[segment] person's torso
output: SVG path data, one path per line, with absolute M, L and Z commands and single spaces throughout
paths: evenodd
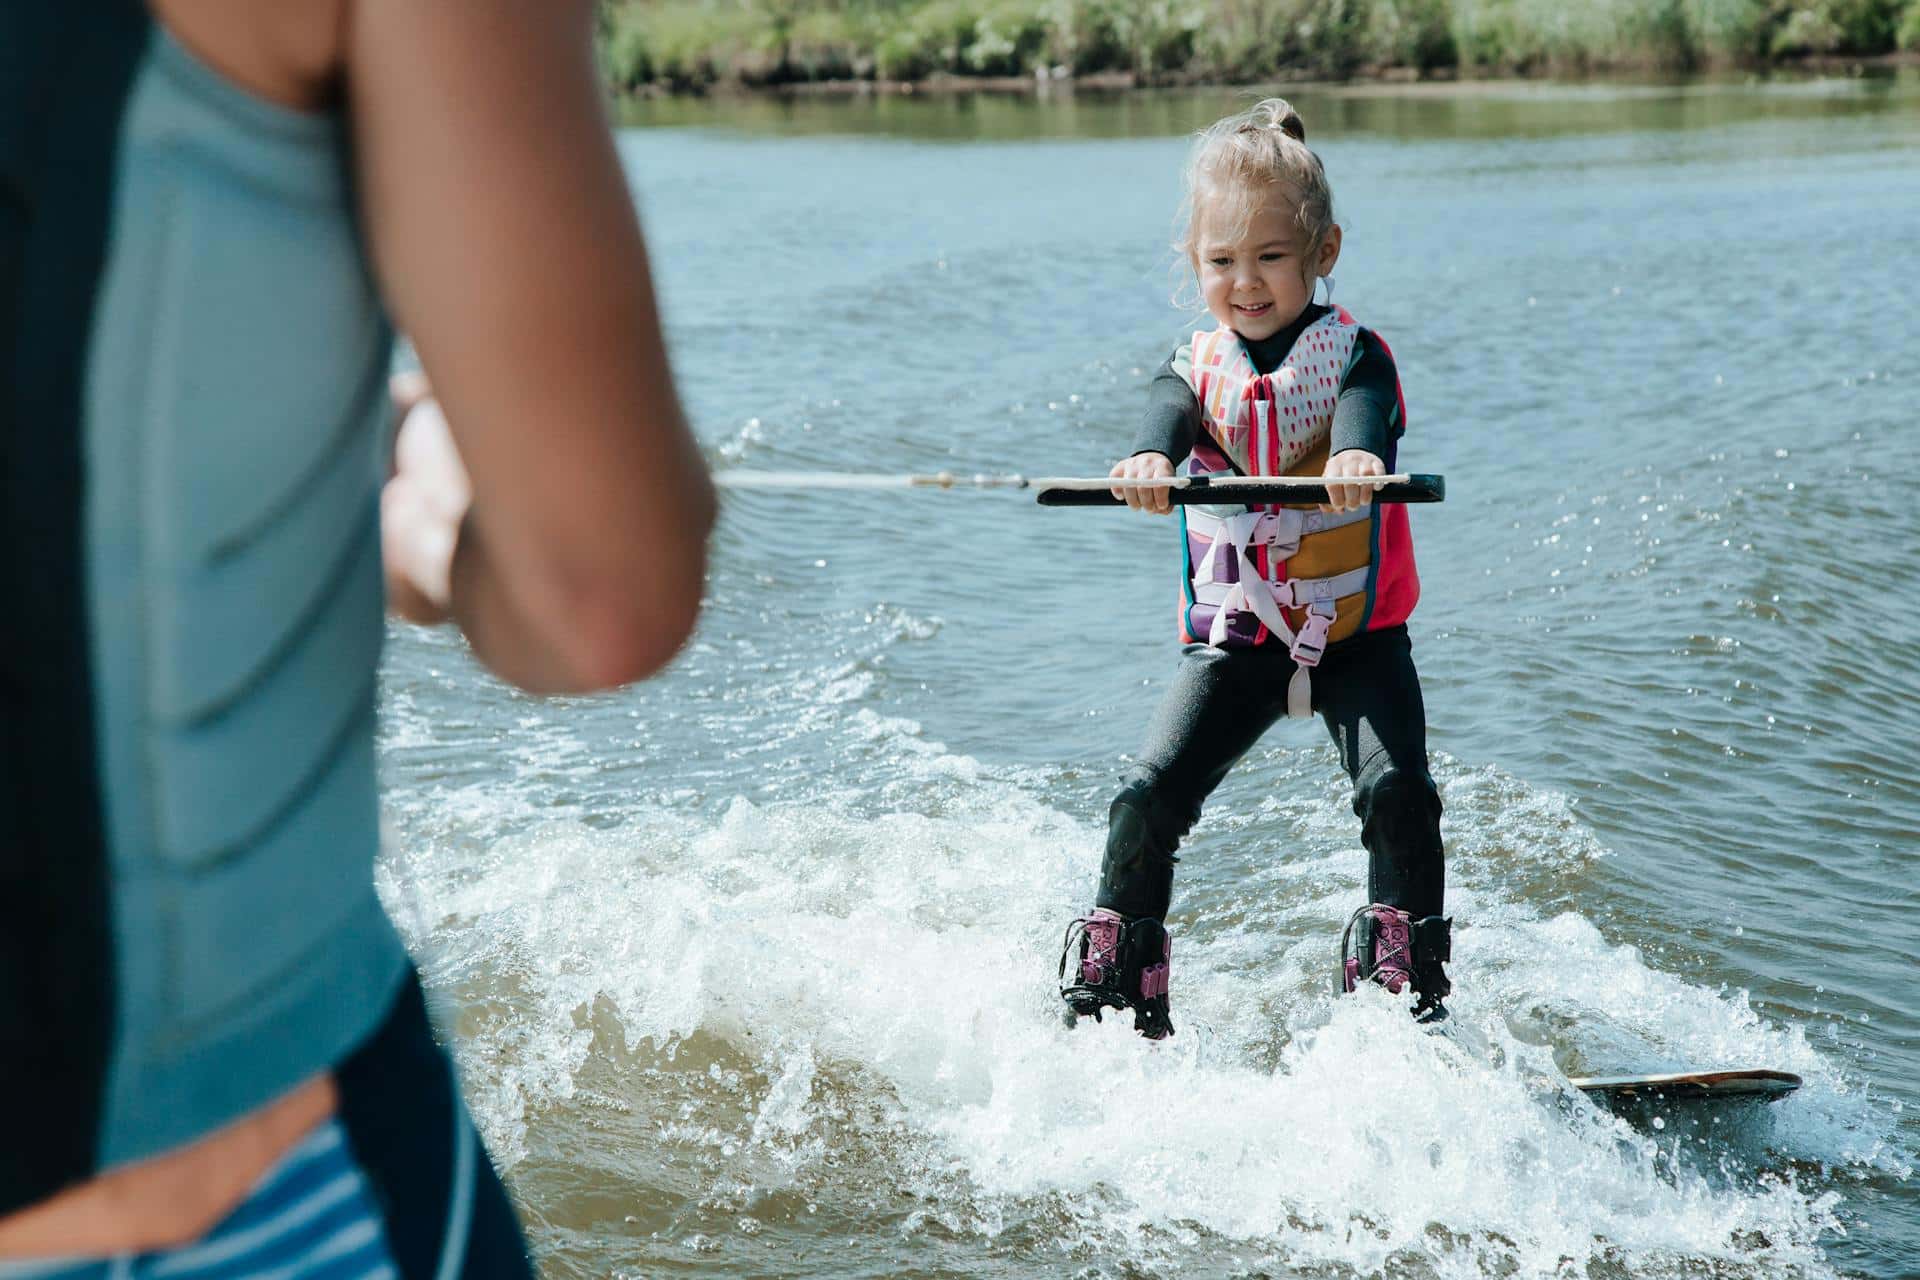
M 167 1150 L 243 1114 L 340 1056 L 379 1020 L 405 961 L 375 896 L 374 681 L 383 631 L 377 505 L 391 335 L 356 226 L 343 121 L 279 108 L 233 86 L 124 0 L 95 6 L 9 6 L 0 27 L 0 411 L 0 759 L 0 911 L 0 1098 L 20 1119 L 0 1161 L 0 1213 L 93 1171 Z
M 1181 529 L 1186 557 L 1180 637 L 1225 646 L 1252 646 L 1281 639 L 1303 657 L 1366 630 L 1401 624 L 1417 601 L 1418 583 L 1404 508 L 1378 503 L 1347 513 L 1320 512 L 1311 504 L 1182 506 Z M 1264 343 L 1247 343 L 1229 328 L 1195 333 L 1179 369 L 1192 387 L 1202 415 L 1202 434 L 1181 469 L 1188 475 L 1320 476 L 1329 462 L 1332 426 L 1344 381 L 1368 335 L 1344 309 L 1315 309 L 1298 325 Z

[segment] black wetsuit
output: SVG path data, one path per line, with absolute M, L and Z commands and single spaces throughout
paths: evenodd
M 1234 764 L 1286 711 L 1286 690 L 1296 664 L 1279 644 L 1227 649 L 1191 642 L 1184 647 L 1174 682 L 1156 711 L 1145 745 L 1110 810 L 1109 836 L 1096 904 L 1132 916 L 1163 918 L 1169 906 L 1175 849 L 1200 815 L 1202 804 Z M 1439 797 L 1428 770 L 1423 702 L 1406 626 L 1363 632 L 1330 647 L 1312 678 L 1312 702 L 1338 747 L 1354 787 L 1353 805 L 1369 855 L 1368 900 L 1402 908 L 1416 918 L 1441 913 L 1444 886 Z M 1332 452 L 1360 448 L 1384 458 L 1400 433 L 1397 374 L 1386 348 L 1362 329 L 1359 352 L 1342 386 L 1332 425 Z M 1201 428 L 1200 405 L 1169 359 L 1155 379 L 1147 421 L 1135 441 L 1135 452 L 1158 451 L 1177 464 L 1190 452 Z M 1296 321 L 1269 339 L 1245 344 L 1258 372 L 1269 373 L 1282 362 L 1302 330 L 1327 312 L 1312 305 Z

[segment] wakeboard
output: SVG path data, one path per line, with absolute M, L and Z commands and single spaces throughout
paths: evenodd
M 1599 1100 L 1635 1103 L 1746 1099 L 1775 1102 L 1798 1089 L 1802 1082 L 1798 1074 L 1770 1069 L 1742 1069 L 1593 1077 L 1569 1077 L 1569 1083 L 1586 1094 Z
M 1596 1101 L 1634 1111 L 1657 1109 L 1675 1103 L 1752 1101 L 1762 1103 L 1775 1102 L 1799 1089 L 1803 1079 L 1794 1073 L 1774 1069 L 1746 1068 L 1596 1076 L 1568 1076 L 1567 1083 Z M 1483 1060 L 1491 1060 L 1495 1054 L 1483 1036 L 1472 1027 L 1450 1017 L 1428 1028 Z

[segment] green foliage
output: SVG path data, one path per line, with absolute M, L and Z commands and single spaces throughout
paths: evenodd
M 975 22 L 972 38 L 964 56 L 968 69 L 983 75 L 1023 75 L 1044 64 L 1050 29 L 1044 12 L 1020 0 L 1001 0 L 986 9 Z
M 964 54 L 969 46 L 979 15 L 970 0 L 934 0 L 904 15 L 882 40 L 876 52 L 876 71 L 881 78 L 901 80 L 919 79 L 936 72 L 960 72 Z
M 1364 25 L 1364 60 L 1372 65 L 1409 67 L 1425 71 L 1456 65 L 1460 59 L 1450 21 L 1451 11 L 1449 0 L 1372 0 Z
M 1868 54 L 1884 52 L 1894 47 L 1900 26 L 1901 0 L 1825 0 L 1821 3 L 1795 5 L 1771 37 L 1770 52 L 1777 56 L 1813 54 Z
M 1614 61 L 1640 61 L 1668 68 L 1688 68 L 1700 60 L 1694 34 L 1686 12 L 1686 0 L 1650 0 L 1621 15 L 1614 55 Z
M 1200 26 L 1197 38 L 1202 66 L 1212 75 L 1232 79 L 1265 79 L 1285 70 L 1303 70 L 1329 76 L 1348 75 L 1365 61 L 1365 38 L 1372 6 L 1367 0 L 1213 0 L 1210 17 Z
M 1778 5 L 1767 0 L 1683 0 L 1681 10 L 1694 47 L 1702 61 L 1745 63 L 1759 62 L 1767 56 Z
M 757 14 L 741 7 L 702 4 L 696 0 L 670 0 L 666 3 L 626 3 L 603 11 L 609 33 L 602 41 L 602 61 L 618 86 L 629 87 L 655 82 L 676 90 L 698 90 L 732 74 L 753 55 L 763 54 L 767 27 Z
M 1527 72 L 1764 63 L 1813 54 L 1866 55 L 1920 46 L 1920 0 L 1382 0 L 602 0 L 597 26 L 599 58 L 610 83 L 625 91 L 648 85 L 695 91 L 725 79 L 750 83 L 873 77 L 912 81 L 932 75 L 1023 76 L 1058 65 L 1080 74 L 1125 70 L 1149 81 L 1177 77 L 1253 82 L 1287 72 L 1340 77 L 1371 66 Z
M 1472 67 L 1509 66 L 1525 67 L 1528 54 L 1523 53 L 1522 28 L 1513 18 L 1512 0 L 1453 0 L 1450 30 L 1460 63 Z
M 1046 0 L 1039 11 L 1042 17 L 1041 49 L 1045 66 L 1063 66 L 1077 74 L 1112 71 L 1131 71 L 1149 80 L 1184 68 L 1193 56 L 1195 31 L 1206 21 L 1205 0 Z
M 1843 41 L 1836 51 L 1849 54 L 1870 55 L 1886 52 L 1896 47 L 1906 0 L 1832 0 L 1831 7 Z
M 1025 76 L 1039 69 L 1063 65 L 1077 74 L 1128 69 L 1149 76 L 1181 67 L 1191 57 L 1193 33 L 1205 16 L 1198 0 L 1035 0 L 933 0 L 898 12 L 878 45 L 876 70 L 885 79 L 912 79 L 938 72 L 965 75 Z
M 1047 33 L 1044 55 L 1047 66 L 1063 66 L 1076 75 L 1124 69 L 1130 65 L 1126 28 L 1115 6 L 1102 0 L 1049 0 L 1041 11 L 1046 21 Z
M 1364 38 L 1372 6 L 1365 0 L 1321 0 L 1298 13 L 1295 30 L 1302 63 L 1318 73 L 1344 77 L 1357 69 L 1363 59 Z
M 1107 8 L 1126 53 L 1121 68 L 1151 79 L 1185 67 L 1194 55 L 1197 38 L 1209 18 L 1206 5 L 1195 0 L 1108 0 Z
M 654 74 L 643 31 L 637 22 L 610 22 L 606 32 L 597 44 L 603 75 L 618 90 L 630 91 L 652 81 Z
M 839 80 L 861 78 L 872 74 L 875 60 L 872 50 L 879 40 L 877 25 L 868 15 L 823 9 L 802 13 L 793 20 L 787 34 L 787 44 L 782 64 L 792 78 L 807 80 Z
M 1543 0 L 1453 0 L 1453 31 L 1462 62 L 1471 66 L 1524 72 L 1548 68 L 1583 69 L 1622 64 L 1685 64 L 1691 58 L 1681 0 L 1590 0 L 1575 6 Z
M 1626 66 L 1686 67 L 1713 62 L 1756 63 L 1809 54 L 1887 52 L 1896 46 L 1902 9 L 1910 0 L 1639 0 L 1590 0 L 1575 6 L 1541 0 L 1452 0 L 1453 30 L 1462 63 L 1473 66 L 1523 71 L 1545 68 L 1581 69 Z

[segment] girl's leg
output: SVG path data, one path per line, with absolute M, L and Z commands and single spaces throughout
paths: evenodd
M 1109 811 L 1109 833 L 1096 905 L 1130 917 L 1164 918 L 1169 905 L 1175 851 L 1200 814 L 1202 804 L 1232 767 L 1285 711 L 1285 690 L 1294 665 L 1282 648 L 1222 650 L 1202 644 L 1186 645 L 1173 684 L 1158 706 L 1138 763 L 1127 773 Z
M 1428 769 L 1423 698 L 1404 626 L 1360 635 L 1331 650 L 1313 678 L 1315 704 L 1338 748 L 1353 785 L 1352 808 L 1361 821 L 1361 839 L 1369 854 L 1368 900 L 1403 910 L 1414 922 L 1442 915 L 1444 894 L 1444 856 L 1440 833 L 1441 801 Z M 1433 947 L 1444 948 L 1444 925 L 1431 935 L 1415 927 L 1415 984 L 1425 995 L 1442 996 L 1448 988 L 1438 961 L 1422 953 Z
M 1442 912 L 1445 868 L 1439 827 L 1442 805 L 1428 768 L 1423 698 L 1404 626 L 1361 635 L 1331 651 L 1313 679 L 1316 706 L 1336 744 L 1354 786 L 1352 806 L 1362 823 L 1362 842 L 1370 855 L 1368 885 L 1369 900 L 1400 908 L 1417 918 Z
M 1199 816 L 1201 804 L 1233 765 L 1285 709 L 1285 688 L 1294 666 L 1285 651 L 1219 650 L 1197 643 L 1186 647 L 1172 687 L 1159 705 L 1139 763 L 1129 771 L 1110 809 L 1109 832 L 1095 911 L 1068 927 L 1061 963 L 1061 993 L 1072 1021 L 1110 1009 L 1131 1009 L 1136 1031 L 1153 1040 L 1173 1034 L 1168 992 L 1171 946 L 1162 922 L 1169 905 L 1175 848 Z

